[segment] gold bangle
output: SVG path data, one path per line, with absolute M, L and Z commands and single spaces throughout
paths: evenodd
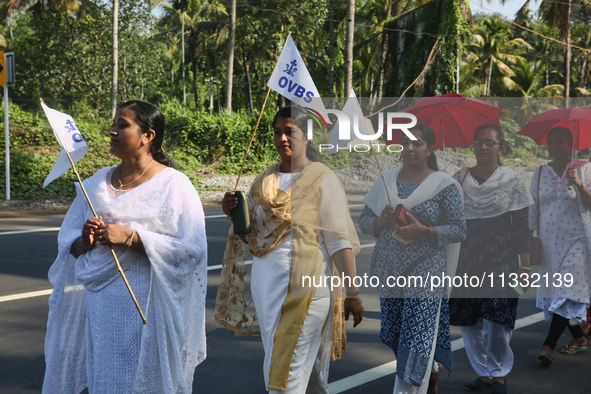
M 519 268 L 531 271 L 532 270 L 531 267 L 522 266 Z
M 130 248 L 132 244 L 134 235 L 135 235 L 136 231 L 134 230 L 129 238 L 129 243 L 127 245 L 128 248 Z

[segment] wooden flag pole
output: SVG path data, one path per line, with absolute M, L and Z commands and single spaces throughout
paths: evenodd
M 380 172 L 380 175 L 382 178 L 387 196 L 389 203 L 390 206 L 393 206 L 392 205 L 389 193 L 385 179 L 383 175 L 383 171 L 382 170 L 376 153 L 373 147 L 370 142 L 370 147 L 373 153 Z
M 269 87 L 266 94 L 257 122 L 254 130 L 251 137 L 249 144 L 245 153 L 242 165 L 235 185 L 234 192 L 236 192 L 242 172 L 245 165 L 245 162 L 250 148 L 254 138 L 264 111 L 266 104 L 268 98 L 271 90 L 271 88 Z M 227 222 L 229 219 L 230 215 L 227 216 Z
M 122 269 L 120 263 L 112 246 L 109 246 L 111 252 L 113 256 L 117 266 L 117 268 L 124 281 L 127 288 L 139 313 L 143 323 L 145 325 L 147 324 L 147 320 L 144 315 L 138 302 Z M 92 204 L 86 191 L 81 178 L 69 153 L 64 149 L 69 160 L 71 164 L 73 170 L 78 180 L 87 201 L 92 211 L 95 218 L 99 218 Z M 58 140 L 61 146 L 61 141 Z M 43 103 L 43 100 L 40 101 Z

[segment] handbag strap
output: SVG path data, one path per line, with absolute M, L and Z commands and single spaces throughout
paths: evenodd
M 537 187 L 538 187 L 536 204 L 537 222 L 536 221 L 537 226 L 536 231 L 536 236 L 539 236 L 540 216 L 540 206 L 539 199 L 540 183 L 541 173 L 543 169 L 543 166 L 540 166 L 539 169 L 537 183 Z

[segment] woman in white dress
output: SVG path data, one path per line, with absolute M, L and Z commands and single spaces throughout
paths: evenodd
M 550 330 L 538 357 L 543 364 L 553 364 L 553 352 L 559 338 L 567 327 L 573 337 L 568 345 L 561 347 L 560 353 L 571 354 L 587 350 L 587 342 L 579 324 L 586 320 L 586 309 L 589 305 L 591 269 L 588 264 L 591 247 L 591 194 L 588 190 L 591 186 L 591 163 L 575 159 L 573 163 L 574 168 L 570 168 L 573 139 L 570 130 L 563 128 L 553 128 L 547 135 L 548 151 L 553 161 L 536 169 L 533 175 L 530 191 L 536 204 L 530 207 L 529 220 L 531 232 L 536 229 L 539 220 L 540 238 L 542 242 L 543 255 L 541 267 L 541 274 L 548 273 L 549 284 L 546 288 L 544 279 L 539 282 L 543 286 L 538 289 L 536 305 L 544 311 L 545 319 L 551 321 Z M 567 190 L 569 180 L 573 185 L 573 190 Z M 573 285 L 569 286 L 570 279 Z
M 336 176 L 323 164 L 315 162 L 315 153 L 306 137 L 305 131 L 309 117 L 306 111 L 297 107 L 284 107 L 277 113 L 273 122 L 275 147 L 282 161 L 271 166 L 256 178 L 248 194 L 248 203 L 252 229 L 248 235 L 239 238 L 247 244 L 253 256 L 251 290 L 265 353 L 263 369 L 265 384 L 270 393 L 328 393 L 328 369 L 332 343 L 333 359 L 338 356 L 343 345 L 342 300 L 335 302 L 329 287 L 317 287 L 303 277 L 313 278 L 316 284 L 333 273 L 333 261 L 338 272 L 352 278 L 355 274 L 354 254 L 359 250 L 359 242 L 349 213 L 345 194 Z M 252 329 L 244 330 L 253 320 L 250 313 L 237 311 L 234 307 L 244 305 L 244 267 L 236 261 L 241 247 L 231 228 L 223 264 L 222 279 L 216 305 L 216 321 L 239 334 L 252 334 Z M 352 312 L 355 327 L 362 319 L 363 309 L 358 290 L 352 283 L 345 283 L 348 298 L 344 300 L 344 319 Z M 223 199 L 223 212 L 228 215 L 238 205 L 238 198 L 230 191 Z
M 205 308 L 207 249 L 203 209 L 198 194 L 187 177 L 175 169 L 171 159 L 163 152 L 164 118 L 158 107 L 139 101 L 129 101 L 117 110 L 110 133 L 110 152 L 121 160 L 120 166 L 103 168 L 83 183 L 99 218 L 94 217 L 78 183 L 78 195 L 67 213 L 58 236 L 58 256 L 49 272 L 49 279 L 54 288 L 49 300 L 49 315 L 45 345 L 46 369 L 42 393 L 78 394 L 87 386 L 90 393 L 138 393 L 191 393 L 194 369 L 206 357 L 205 338 Z M 134 293 L 147 319 L 147 325 L 143 325 L 108 247 L 113 247 Z

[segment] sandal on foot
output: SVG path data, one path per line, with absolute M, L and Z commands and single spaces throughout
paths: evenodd
M 576 346 L 566 345 L 561 348 L 559 352 L 562 354 L 573 354 L 581 352 L 584 352 L 588 350 L 588 346 Z
M 473 381 L 469 382 L 464 385 L 464 389 L 467 391 L 480 391 L 492 387 L 491 383 L 483 381 L 482 379 L 478 378 Z
M 538 359 L 545 365 L 549 365 L 553 364 L 554 360 L 553 356 L 549 354 L 542 350 L 538 356 Z

